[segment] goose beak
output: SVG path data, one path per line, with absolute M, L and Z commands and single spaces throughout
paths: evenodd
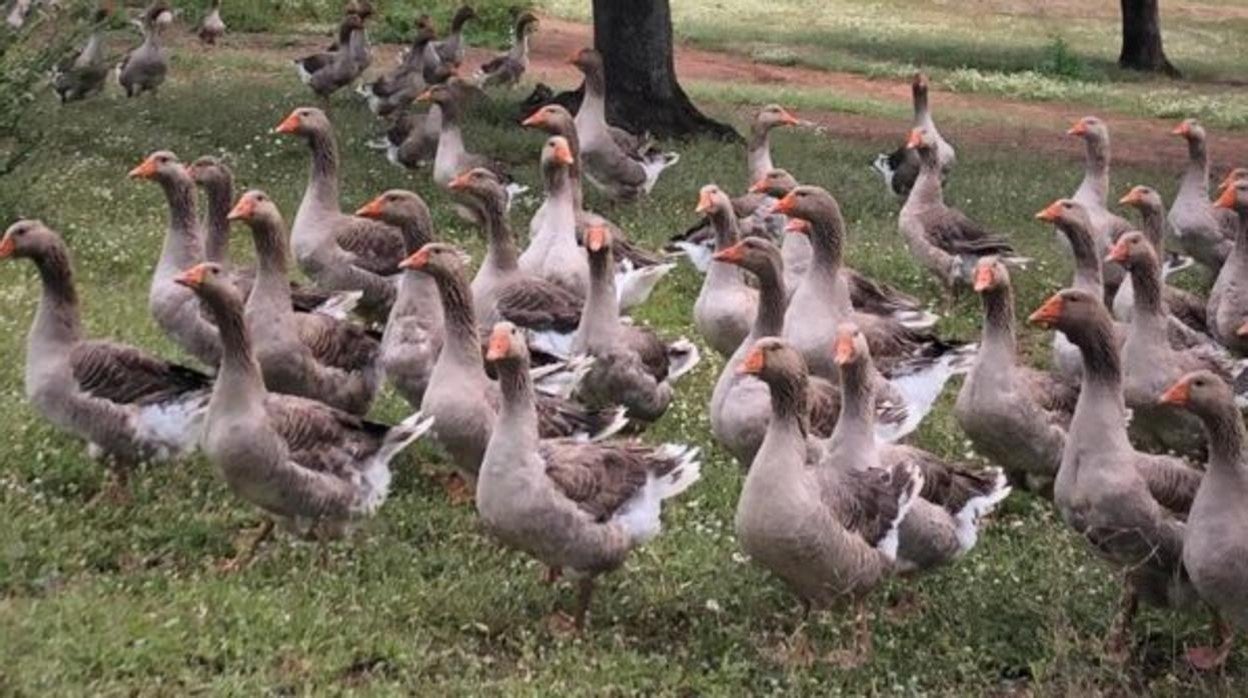
M 764 193 L 767 189 L 767 183 L 765 178 L 759 180 L 752 184 L 749 190 L 752 193 Z
M 1228 182 L 1227 186 L 1223 190 L 1219 197 L 1214 203 L 1215 207 L 1227 209 L 1233 209 L 1236 196 L 1234 187 Z
M 149 158 L 144 160 L 141 164 L 137 166 L 128 172 L 128 176 L 133 179 L 151 179 L 157 174 L 157 165 L 154 159 Z
M 792 233 L 796 234 L 809 235 L 811 231 L 809 222 L 803 219 L 797 218 L 790 218 L 787 222 L 785 228 L 785 233 Z
M 1105 259 L 1106 262 L 1112 262 L 1121 264 L 1127 260 L 1129 256 L 1129 251 L 1124 240 L 1119 240 L 1110 250 Z
M 1064 301 L 1059 294 L 1055 294 L 1048 299 L 1043 305 L 1031 314 L 1028 318 L 1028 323 L 1047 329 L 1052 329 L 1062 314 Z
M 1047 222 L 1055 222 L 1060 218 L 1061 208 L 1058 202 L 1056 201 L 1035 215 L 1036 219 Z
M 908 149 L 914 149 L 920 146 L 922 142 L 922 132 L 918 129 L 912 129 L 909 134 L 905 146 Z
M 301 120 L 297 113 L 292 112 L 274 129 L 276 133 L 283 134 L 294 134 L 301 126 Z
M 1158 404 L 1180 407 L 1187 405 L 1190 399 L 1190 382 L 1185 378 L 1181 379 L 1169 388 L 1160 396 Z
M 184 271 L 173 279 L 175 283 L 191 289 L 199 288 L 204 282 L 207 267 L 203 264 L 199 264 Z
M 711 258 L 716 261 L 733 264 L 739 264 L 744 258 L 744 245 L 740 242 L 729 247 L 714 253 Z
M 1185 120 L 1173 128 L 1171 133 L 1174 135 L 1186 136 L 1190 134 L 1191 130 L 1190 126 Z
M 766 363 L 764 354 L 761 348 L 757 347 L 752 347 L 744 359 L 737 369 L 737 374 L 748 375 L 759 375 L 765 367 Z
M 255 207 L 254 199 L 244 195 L 235 205 L 227 215 L 227 220 L 241 220 L 245 221 L 250 219 L 254 213 Z
M 790 192 L 775 205 L 772 212 L 790 215 L 796 206 L 796 197 L 794 192 Z
M 413 270 L 420 270 L 426 267 L 429 259 L 429 252 L 426 245 L 419 250 L 403 260 L 398 265 L 400 269 Z
M 420 102 L 427 102 L 432 100 L 432 87 L 423 91 L 416 97 L 415 101 Z
M 995 281 L 995 274 L 991 265 L 985 264 L 977 267 L 973 283 L 973 290 L 977 293 L 982 293 L 991 287 Z
M 525 127 L 540 127 L 546 125 L 546 118 L 542 110 L 538 110 L 526 118 L 520 124 Z
M 838 336 L 834 344 L 834 361 L 837 366 L 846 366 L 854 360 L 856 353 L 856 349 L 854 343 L 854 336 L 852 332 L 842 331 Z
M 1248 337 L 1248 322 L 1244 322 L 1236 331 L 1236 335 L 1239 337 Z
M 0 241 L 0 259 L 6 259 L 11 257 L 14 255 L 16 248 L 16 244 L 13 236 L 7 233 Z
M 448 185 L 448 188 L 453 191 L 461 191 L 467 189 L 469 185 L 469 172 L 464 172 L 455 177 Z
M 1078 136 L 1086 135 L 1088 131 L 1087 127 L 1084 121 L 1077 122 L 1067 131 L 1067 135 Z
M 508 328 L 501 326 L 496 326 L 492 332 L 488 344 L 486 358 L 487 361 L 497 361 L 506 357 L 510 350 L 511 346 L 511 340 Z
M 695 212 L 699 214 L 707 214 L 714 206 L 714 202 L 710 192 L 704 191 L 699 193 L 699 199 L 696 207 Z
M 786 110 L 782 110 L 780 116 L 780 124 L 787 126 L 796 126 L 800 124 L 800 120 L 792 113 Z
M 555 162 L 565 166 L 570 166 L 574 164 L 574 159 L 569 144 L 565 141 L 555 144 L 553 155 Z
M 378 196 L 357 210 L 354 215 L 365 218 L 374 219 L 380 219 L 383 211 L 383 196 Z
M 1132 205 L 1140 203 L 1142 199 L 1142 197 L 1138 189 L 1134 188 L 1119 199 L 1118 203 L 1122 205 Z
M 594 225 L 587 229 L 585 235 L 585 245 L 588 251 L 595 253 L 599 252 L 606 247 L 608 233 L 605 227 L 600 225 Z

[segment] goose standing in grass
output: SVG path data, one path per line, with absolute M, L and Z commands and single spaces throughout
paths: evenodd
M 508 52 L 501 54 L 482 64 L 473 76 L 473 82 L 482 88 L 497 87 L 509 88 L 519 83 L 528 69 L 529 61 L 529 37 L 538 30 L 538 19 L 533 13 L 525 11 L 519 14 L 513 25 L 513 43 Z
M 332 55 L 332 59 L 329 63 L 307 76 L 305 83 L 319 97 L 327 100 L 333 93 L 350 84 L 362 75 L 370 61 L 365 31 L 365 20 L 357 14 L 348 14 L 343 21 L 343 29 L 347 31 L 348 43 Z
M 862 468 L 836 467 L 813 442 L 808 419 L 808 375 L 800 353 L 773 336 L 755 341 L 742 356 L 737 371 L 762 382 L 770 392 L 769 416 L 763 441 L 753 459 L 736 508 L 735 529 L 742 548 L 752 561 L 779 577 L 798 597 L 803 607 L 803 624 L 808 613 L 849 602 L 855 608 L 856 626 L 853 647 L 835 654 L 836 664 L 855 667 L 869 660 L 871 653 L 871 633 L 864 598 L 892 574 L 897 557 L 900 527 L 924 485 L 923 474 L 911 464 Z M 800 625 L 798 637 L 790 649 L 793 661 L 810 661 L 811 650 Z M 825 449 L 834 457 L 842 447 L 840 423 Z
M 216 45 L 217 41 L 225 34 L 227 28 L 220 15 L 221 0 L 210 0 L 209 10 L 202 19 L 197 29 L 197 35 L 201 42 L 211 46 Z
M 575 159 L 569 142 L 562 135 L 548 138 L 541 152 L 541 172 L 546 196 L 530 221 L 529 244 L 518 258 L 519 268 L 526 273 L 546 280 L 582 297 L 587 296 L 590 280 L 589 266 L 585 250 L 578 244 L 575 195 L 571 174 Z
M 162 43 L 163 33 L 173 20 L 173 12 L 164 0 L 157 0 L 146 9 L 140 19 L 135 21 L 143 35 L 143 42 L 137 47 L 128 52 L 118 66 L 118 81 L 124 90 L 127 97 L 133 97 L 146 92 L 155 92 L 166 79 L 169 66 L 169 53 Z
M 202 449 L 234 493 L 263 511 L 267 517 L 260 532 L 243 551 L 226 565 L 226 570 L 238 570 L 248 563 L 261 542 L 273 531 L 274 519 L 303 534 L 323 540 L 343 535 L 352 523 L 373 516 L 387 498 L 391 481 L 390 460 L 431 428 L 433 422 L 417 412 L 393 427 L 368 421 L 310 399 L 267 391 L 253 346 L 242 299 L 221 266 L 204 262 L 177 276 L 178 283 L 193 290 L 221 329 L 224 355 L 209 404 Z
M 1103 259 L 1112 243 L 1120 234 L 1134 228 L 1129 222 L 1108 210 L 1107 199 L 1109 191 L 1110 141 L 1108 126 L 1098 117 L 1088 116 L 1079 120 L 1066 133 L 1084 139 L 1086 151 L 1085 173 L 1078 190 L 1069 198 L 1085 208 L 1097 258 Z M 1104 267 L 1102 276 L 1107 304 L 1111 303 L 1116 291 L 1125 279 L 1125 271 L 1115 263 Z
M 466 50 L 466 43 L 463 36 L 464 29 L 469 21 L 476 20 L 478 16 L 474 9 L 466 4 L 458 8 L 453 16 L 449 33 L 444 40 L 430 43 L 426 49 L 426 61 L 432 65 L 444 65 L 452 69 L 457 69 L 463 62 Z
M 380 222 L 344 214 L 340 205 L 339 152 L 332 125 L 324 112 L 316 108 L 302 107 L 295 110 L 277 126 L 276 132 L 302 137 L 307 143 L 312 155 L 308 183 L 292 226 L 291 244 L 299 266 L 320 288 L 332 291 L 362 291 L 361 307 L 367 314 L 384 318 L 393 302 L 399 263 L 404 257 L 404 246 L 401 231 Z
M 1181 180 L 1179 190 L 1170 208 L 1168 219 L 1173 229 L 1179 246 L 1199 263 L 1216 273 L 1230 254 L 1236 240 L 1238 221 L 1234 213 L 1213 206 L 1209 199 L 1209 165 L 1206 130 L 1197 120 L 1188 118 L 1173 129 L 1173 133 L 1184 138 L 1188 147 L 1188 162 Z
M 53 70 L 52 85 L 62 103 L 81 100 L 100 93 L 106 83 L 109 71 L 104 48 L 104 25 L 111 14 L 111 6 L 103 5 L 95 11 L 92 28 L 86 43 L 81 49 L 67 56 L 59 62 Z
M 349 413 L 363 415 L 367 413 L 380 386 L 379 342 L 361 325 L 319 314 L 295 314 L 291 307 L 289 276 L 290 253 L 286 227 L 276 204 L 263 191 L 251 190 L 242 195 L 229 215 L 230 220 L 243 221 L 251 230 L 258 260 L 258 269 L 253 289 L 246 302 L 245 316 L 251 334 L 254 355 L 263 373 L 266 386 L 273 391 L 316 399 Z
M 674 444 L 651 446 L 632 441 L 581 442 L 540 438 L 535 397 L 529 373 L 529 356 L 523 332 L 509 323 L 500 323 L 493 328 L 486 357 L 499 375 L 502 406 L 482 462 L 476 500 L 478 512 L 487 531 L 504 544 L 533 556 L 556 572 L 565 570 L 577 579 L 578 597 L 573 617 L 558 614 L 552 620 L 564 628 L 583 629 L 597 575 L 620 568 L 631 550 L 660 534 L 662 502 L 682 494 L 701 477 L 697 448 Z
M 42 294 L 26 344 L 25 395 L 38 413 L 61 429 L 88 442 L 90 452 L 106 461 L 111 481 L 103 496 L 120 500 L 128 498 L 128 474 L 139 461 L 177 458 L 193 450 L 200 435 L 212 379 L 201 372 L 162 360 L 137 348 L 105 340 L 92 340 L 85 338 L 70 252 L 59 235 L 39 221 L 21 220 L 11 225 L 0 239 L 0 259 L 30 259 L 42 278 Z
M 984 314 L 982 335 L 974 362 L 959 392 L 953 411 L 957 421 L 979 454 L 1004 468 L 1011 481 L 1034 491 L 1050 489 L 1060 466 L 1066 434 L 1078 394 L 1077 387 L 1049 372 L 1034 369 L 1019 362 L 1015 332 L 1014 295 L 1007 266 L 993 256 L 979 260 L 972 288 L 981 296 Z
M 1248 516 L 1242 506 L 1248 494 L 1248 463 L 1245 459 L 1245 429 L 1236 398 L 1228 384 L 1212 373 L 1203 371 L 1188 374 L 1177 381 L 1162 394 L 1161 403 L 1191 412 L 1202 421 L 1208 441 L 1209 462 L 1188 515 L 1184 533 L 1183 565 L 1200 597 L 1215 613 L 1214 627 L 1218 642 L 1215 646 L 1189 648 L 1186 654 L 1189 663 L 1199 670 L 1215 670 L 1225 662 L 1233 645 L 1235 631 L 1248 630 Z
M 425 77 L 424 48 L 434 37 L 433 29 L 421 26 L 418 30 L 412 46 L 397 67 L 367 84 L 361 84 L 357 92 L 366 99 L 370 110 L 377 116 L 386 117 L 399 110 L 406 109 L 427 86 Z
M 1173 456 L 1150 455 L 1137 451 L 1128 440 L 1126 410 L 1123 397 L 1123 369 L 1112 322 L 1100 290 L 1065 289 L 1051 297 L 1028 318 L 1030 323 L 1063 332 L 1082 353 L 1082 384 L 1054 488 L 1054 500 L 1064 522 L 1089 543 L 1093 551 L 1123 573 L 1123 593 L 1118 613 L 1106 641 L 1110 658 L 1124 661 L 1130 654 L 1131 625 L 1140 600 L 1162 608 L 1187 608 L 1197 597 L 1182 568 L 1185 523 L 1202 474 Z
M 715 351 L 725 358 L 733 355 L 749 333 L 759 306 L 759 291 L 746 283 L 743 270 L 732 264 L 723 262 L 712 262 L 705 276 L 693 310 L 694 323 L 702 337 Z M 699 214 L 707 217 L 715 233 L 715 254 L 735 246 L 740 238 L 739 223 L 727 194 L 715 185 L 706 185 L 701 190 L 696 210 Z
M 914 115 L 912 129 L 924 129 L 930 133 L 935 144 L 939 175 L 942 181 L 948 176 L 956 162 L 956 154 L 952 146 L 939 134 L 931 115 L 929 100 L 929 81 L 923 73 L 915 73 L 911 84 Z M 919 175 L 921 162 L 915 150 L 904 143 L 898 149 L 889 154 L 878 154 L 872 166 L 882 176 L 889 191 L 904 199 L 909 195 Z
M 1216 203 L 1217 207 L 1237 213 L 1239 222 L 1236 243 L 1220 271 L 1210 292 L 1207 310 L 1207 320 L 1213 335 L 1218 341 L 1239 356 L 1248 355 L 1248 336 L 1242 329 L 1248 320 L 1248 177 L 1230 183 L 1225 187 Z
M 217 366 L 221 349 L 217 330 L 190 290 L 173 281 L 180 271 L 204 260 L 203 238 L 200 223 L 196 217 L 194 184 L 189 174 L 173 153 L 168 151 L 156 151 L 128 173 L 131 178 L 157 182 L 164 192 L 169 206 L 169 221 L 160 257 L 154 271 L 149 292 L 149 309 L 157 324 L 165 334 L 186 352 L 208 366 Z
M 1209 334 L 1205 300 L 1193 293 L 1164 283 L 1165 278 L 1174 272 L 1166 247 L 1167 227 L 1166 212 L 1160 193 L 1148 186 L 1135 186 L 1119 200 L 1120 204 L 1137 209 L 1141 216 L 1141 230 L 1152 245 L 1158 257 L 1163 263 L 1159 271 L 1163 285 L 1163 300 L 1169 313 L 1193 330 L 1205 334 Z M 1123 283 L 1114 298 L 1112 308 L 1115 317 L 1124 322 L 1130 322 L 1134 305 L 1134 284 Z
M 339 23 L 335 40 L 327 49 L 296 59 L 292 61 L 301 81 L 305 84 L 309 83 L 313 75 L 333 63 L 337 57 L 338 53 L 347 49 L 356 23 L 345 21 L 353 13 L 347 13 Z

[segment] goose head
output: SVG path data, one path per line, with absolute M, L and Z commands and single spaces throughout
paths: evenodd
M 783 197 L 799 186 L 798 181 L 786 170 L 777 168 L 769 171 L 762 178 L 751 185 L 750 191 L 754 193 L 763 193 L 775 197 Z
M 997 256 L 989 256 L 978 259 L 973 279 L 973 290 L 977 293 L 984 294 L 1009 288 L 1010 284 L 1009 272 L 1005 264 Z
M 329 133 L 332 129 L 331 123 L 324 111 L 315 107 L 300 107 L 295 109 L 280 123 L 275 128 L 275 133 L 300 136 L 307 138 L 317 135 L 323 135 Z

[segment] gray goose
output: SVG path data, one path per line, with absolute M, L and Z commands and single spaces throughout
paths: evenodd
M 348 43 L 333 54 L 330 62 L 309 75 L 305 82 L 314 93 L 323 99 L 328 99 L 333 93 L 350 84 L 362 75 L 369 62 L 369 51 L 365 31 L 365 23 L 363 18 L 355 14 L 348 14 L 343 20 L 342 29 L 347 32 Z
M 27 340 L 25 394 L 37 412 L 60 429 L 88 442 L 90 453 L 103 457 L 110 471 L 110 485 L 102 494 L 122 500 L 128 495 L 127 482 L 129 471 L 140 461 L 176 458 L 191 452 L 198 441 L 212 379 L 201 372 L 165 361 L 134 347 L 105 340 L 89 340 L 84 335 L 70 252 L 60 236 L 41 222 L 21 219 L 10 226 L 0 240 L 0 259 L 30 259 L 42 278 L 42 296 Z
M 335 40 L 326 50 L 317 52 L 294 60 L 292 62 L 302 82 L 307 85 L 314 74 L 327 67 L 335 61 L 338 53 L 346 48 L 350 42 L 351 35 L 356 24 L 346 22 L 346 17 L 354 13 L 346 13 L 338 26 Z
M 229 219 L 244 222 L 251 230 L 258 260 L 258 269 L 253 289 L 246 302 L 246 319 L 252 338 L 254 355 L 263 372 L 266 386 L 273 391 L 316 399 L 346 412 L 362 415 L 367 413 L 380 386 L 379 342 L 362 325 L 320 314 L 295 314 L 291 307 L 289 277 L 290 254 L 286 227 L 276 204 L 263 191 L 251 190 L 242 195 L 229 214 Z
M 651 446 L 635 441 L 586 442 L 542 439 L 538 427 L 537 405 L 529 373 L 529 356 L 523 332 L 509 323 L 500 323 L 492 330 L 487 357 L 500 377 L 501 403 L 497 420 L 482 462 L 476 500 L 477 509 L 486 530 L 501 543 L 535 557 L 557 573 L 565 568 L 578 577 L 578 601 L 570 624 L 577 632 L 584 627 L 596 576 L 620 567 L 631 550 L 660 534 L 662 503 L 684 492 L 701 477 L 697 449 L 675 444 Z M 556 615 L 566 625 L 569 619 Z
M 1083 206 L 1086 210 L 1097 257 L 1103 258 L 1114 240 L 1122 233 L 1134 228 L 1129 222 L 1107 209 L 1107 199 L 1109 191 L 1110 141 L 1108 126 L 1098 117 L 1088 116 L 1079 120 L 1066 133 L 1084 140 L 1086 149 L 1085 172 L 1080 185 L 1070 199 Z M 1111 303 L 1116 291 L 1125 279 L 1125 272 L 1118 265 L 1106 265 L 1103 271 L 1106 303 Z
M 366 99 L 370 110 L 377 116 L 386 117 L 400 110 L 405 110 L 427 86 L 425 75 L 424 48 L 435 36 L 431 27 L 422 27 L 418 30 L 412 46 L 402 61 L 393 70 L 358 88 L 358 93 Z
M 52 86 L 62 103 L 81 100 L 99 93 L 103 88 L 109 73 L 104 50 L 103 26 L 111 14 L 111 8 L 105 5 L 98 8 L 94 14 L 91 32 L 85 45 L 79 50 L 68 55 L 55 66 L 52 78 Z
M 1185 523 L 1202 474 L 1175 457 L 1144 454 L 1132 447 L 1127 434 L 1127 416 L 1122 393 L 1123 369 L 1112 322 L 1101 293 L 1068 288 L 1052 296 L 1028 318 L 1031 324 L 1063 332 L 1081 351 L 1083 368 L 1082 384 L 1054 488 L 1054 501 L 1064 522 L 1088 543 L 1094 552 L 1123 574 L 1123 594 L 1118 614 L 1107 639 L 1107 649 L 1114 659 L 1125 659 L 1129 653 L 1131 625 L 1140 600 L 1159 607 L 1184 608 L 1194 602 L 1197 594 L 1181 570 Z
M 428 62 L 434 65 L 444 65 L 451 69 L 458 68 L 464 60 L 466 47 L 463 37 L 463 31 L 468 22 L 479 17 L 473 8 L 467 5 L 463 5 L 458 8 L 452 18 L 451 26 L 447 36 L 444 40 L 430 43 L 425 49 Z
M 908 196 L 919 175 L 921 163 L 917 153 L 904 142 L 899 148 L 889 154 L 878 154 L 872 168 L 880 173 L 889 191 L 904 199 Z M 916 73 L 911 83 L 914 114 L 912 129 L 926 129 L 931 133 L 936 144 L 937 160 L 942 181 L 947 178 L 956 161 L 956 154 L 951 145 L 939 134 L 931 115 L 929 100 L 929 85 L 927 77 L 921 73 Z
M 499 386 L 487 376 L 482 356 L 481 335 L 473 308 L 473 292 L 467 281 L 463 253 L 451 245 L 430 242 L 401 263 L 403 268 L 431 278 L 436 284 L 444 322 L 443 346 L 431 370 L 421 404 L 423 411 L 439 421 L 433 436 L 450 457 L 458 476 L 470 496 L 499 411 L 500 399 Z M 541 394 L 537 399 L 539 430 L 543 437 L 575 437 L 583 439 L 600 439 L 617 432 L 627 424 L 622 408 L 589 410 L 572 401 Z M 451 496 L 466 494 L 459 484 L 451 483 Z
M 651 329 L 642 325 L 621 323 L 615 284 L 614 263 L 610 233 L 606 226 L 595 226 L 588 229 L 585 236 L 590 268 L 590 288 L 578 327 L 572 341 L 572 350 L 575 355 L 591 356 L 594 360 L 574 395 L 590 407 L 624 406 L 632 421 L 654 422 L 665 413 L 673 397 L 675 381 L 695 367 L 700 358 L 697 348 L 683 337 L 671 342 L 664 341 Z
M 1248 319 L 1248 178 L 1231 181 L 1223 190 L 1216 204 L 1219 208 L 1233 211 L 1238 214 L 1239 228 L 1236 244 L 1219 273 L 1209 295 L 1207 318 L 1212 335 L 1221 343 L 1239 356 L 1248 355 L 1248 335 L 1242 330 Z
M 1186 119 L 1173 129 L 1173 133 L 1184 138 L 1188 146 L 1189 158 L 1178 191 L 1169 211 L 1168 218 L 1180 248 L 1198 262 L 1216 273 L 1230 254 L 1236 239 L 1238 221 L 1234 213 L 1213 206 L 1209 199 L 1209 166 L 1206 131 L 1196 119 Z
M 215 366 L 220 358 L 220 345 L 217 331 L 191 291 L 175 283 L 173 279 L 182 270 L 202 261 L 204 256 L 203 239 L 200 223 L 196 218 L 194 185 L 188 173 L 171 151 L 156 151 L 128 173 L 131 178 L 157 182 L 164 192 L 169 205 L 169 221 L 160 256 L 154 271 L 149 292 L 149 310 L 160 329 L 182 349 L 206 365 Z
M 302 137 L 308 144 L 311 154 L 309 181 L 292 225 L 291 243 L 299 266 L 320 288 L 331 291 L 362 291 L 361 307 L 366 313 L 384 318 L 394 298 L 399 263 L 404 257 L 402 233 L 392 226 L 343 213 L 340 206 L 339 153 L 332 125 L 323 111 L 308 106 L 296 109 L 276 127 L 276 132 Z
M 1218 645 L 1189 648 L 1186 654 L 1189 663 L 1201 670 L 1215 669 L 1224 663 L 1233 644 L 1235 630 L 1248 630 L 1248 520 L 1241 505 L 1248 495 L 1248 463 L 1245 459 L 1245 430 L 1236 398 L 1229 385 L 1211 372 L 1194 372 L 1186 375 L 1165 391 L 1159 400 L 1164 404 L 1189 411 L 1202 421 L 1208 441 L 1209 456 L 1205 472 L 1188 515 L 1183 544 L 1183 566 L 1201 599 L 1212 608 Z
M 253 347 L 241 297 L 221 266 L 205 262 L 182 273 L 177 282 L 195 291 L 222 331 L 223 357 L 208 409 L 202 449 L 233 492 L 265 513 L 266 521 L 258 536 L 225 567 L 235 571 L 249 562 L 258 545 L 272 532 L 275 519 L 294 529 L 323 540 L 343 534 L 351 524 L 374 515 L 388 496 L 391 479 L 390 460 L 429 429 L 433 422 L 417 412 L 393 427 L 368 421 L 310 399 L 268 392 Z
M 865 611 L 865 596 L 893 573 L 898 550 L 900 528 L 924 484 L 922 473 L 911 464 L 865 469 L 836 467 L 822 458 L 823 451 L 811 436 L 808 418 L 808 375 L 800 353 L 773 336 L 754 341 L 734 370 L 762 384 L 769 393 L 766 433 L 749 469 L 736 507 L 735 530 L 742 548 L 752 561 L 780 578 L 802 603 L 804 614 L 849 602 L 854 608 L 857 622 L 854 645 L 838 655 L 843 665 L 856 666 L 867 660 L 871 652 L 870 628 Z M 811 652 L 803 635 L 790 650 L 801 657 Z M 830 447 L 835 454 L 838 441 L 834 431 Z
M 529 67 L 529 36 L 538 30 L 538 17 L 527 11 L 519 14 L 513 25 L 513 42 L 509 51 L 499 55 L 481 65 L 473 76 L 473 81 L 482 88 L 493 87 L 509 87 L 517 85 Z
M 758 310 L 759 291 L 747 284 L 742 270 L 729 263 L 712 263 L 706 274 L 693 310 L 694 323 L 705 342 L 721 356 L 728 357 L 734 353 L 748 334 Z M 701 189 L 696 211 L 707 217 L 715 233 L 715 252 L 720 252 L 734 246 L 741 238 L 738 219 L 725 192 L 715 185 L 707 185 Z
M 976 356 L 959 392 L 954 409 L 956 419 L 978 453 L 1004 469 L 1011 482 L 1035 491 L 1050 490 L 1060 465 L 1066 434 L 1078 394 L 1076 386 L 1052 373 L 1035 369 L 1019 362 L 1015 332 L 1014 296 L 1007 267 L 994 257 L 980 259 L 972 287 L 981 296 L 984 314 L 982 335 Z
M 1165 278 L 1182 267 L 1171 267 L 1171 259 L 1166 250 L 1166 236 L 1167 218 L 1164 204 L 1159 193 L 1148 186 L 1135 186 L 1119 200 L 1120 204 L 1137 209 L 1141 216 L 1141 229 L 1152 244 L 1163 264 L 1161 271 L 1163 282 Z M 1166 284 L 1163 288 L 1163 299 L 1169 312 L 1187 326 L 1198 332 L 1209 334 L 1206 312 L 1206 302 L 1194 293 Z M 1114 298 L 1112 307 L 1114 316 L 1124 322 L 1130 321 L 1133 304 L 1133 284 L 1123 283 Z
M 162 35 L 165 28 L 174 20 L 172 11 L 164 0 L 157 0 L 146 9 L 137 23 L 143 35 L 143 43 L 126 54 L 118 66 L 118 81 L 124 90 L 127 97 L 133 97 L 146 92 L 154 92 L 165 81 L 169 66 L 169 54 L 162 44 Z
M 212 46 L 225 34 L 227 28 L 220 14 L 221 0 L 210 0 L 209 10 L 202 19 L 196 30 L 198 38 L 205 44 Z

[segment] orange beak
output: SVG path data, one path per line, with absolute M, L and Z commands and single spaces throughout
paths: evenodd
M 521 125 L 527 127 L 538 127 L 546 125 L 546 118 L 542 110 L 539 109 L 521 122 Z
M 759 375 L 765 367 L 765 357 L 763 352 L 759 347 L 754 347 L 749 351 L 744 359 L 737 369 L 737 373 L 745 375 Z
M 1181 407 L 1187 405 L 1190 399 L 1190 383 L 1185 379 L 1180 379 L 1161 395 L 1158 402 L 1162 405 L 1168 405 Z
M 1081 121 L 1075 123 L 1067 132 L 1068 135 L 1080 136 L 1084 135 L 1088 132 L 1085 122 L 1081 120 Z
M 836 365 L 841 366 L 849 364 L 855 357 L 856 352 L 853 334 L 848 332 L 842 332 L 838 336 L 834 344 L 834 361 Z
M 905 147 L 909 149 L 915 149 L 922 143 L 922 135 L 920 129 L 912 129 L 909 134 L 906 142 Z
M 566 141 L 555 144 L 553 155 L 556 162 L 566 166 L 570 166 L 575 162 L 570 147 Z
M 301 127 L 301 120 L 297 114 L 293 112 L 275 128 L 276 133 L 287 134 L 293 134 Z
M 575 65 L 578 61 L 581 54 L 581 50 L 577 50 L 568 56 L 566 60 L 567 63 Z
M 1061 210 L 1059 203 L 1055 201 L 1043 210 L 1034 215 L 1036 219 L 1048 222 L 1054 222 L 1060 218 Z
M 417 96 L 415 101 L 420 102 L 426 102 L 431 101 L 432 97 L 432 87 L 423 91 Z
M 591 252 L 599 252 L 606 246 L 607 238 L 607 232 L 606 228 L 600 225 L 594 225 L 587 229 L 585 235 L 585 246 Z
M 973 283 L 973 290 L 977 293 L 982 293 L 992 286 L 995 281 L 995 276 L 994 271 L 991 265 L 985 264 L 977 267 Z
M 5 259 L 13 256 L 16 248 L 16 244 L 12 236 L 6 234 L 0 241 L 0 259 Z
M 707 192 L 700 192 L 698 201 L 695 212 L 699 214 L 706 214 L 715 206 L 711 195 Z
M 128 174 L 129 178 L 142 179 L 151 179 L 157 174 L 157 165 L 154 159 L 149 158 L 144 160 L 141 164 L 132 169 Z
M 740 263 L 744 258 L 744 247 L 741 242 L 714 253 L 712 259 L 716 261 L 734 264 Z
M 796 198 L 793 192 L 790 192 L 775 205 L 774 212 L 789 215 L 796 206 Z
M 795 218 L 790 218 L 787 222 L 785 228 L 785 232 L 798 234 L 809 235 L 811 231 L 809 222 L 803 219 Z
M 203 264 L 199 264 L 186 270 L 174 278 L 174 282 L 178 284 L 192 289 L 200 287 L 204 281 L 207 267 Z
M 1122 240 L 1114 244 L 1107 255 L 1106 261 L 1109 262 L 1123 263 L 1129 258 L 1129 251 L 1124 241 Z
M 427 247 L 422 248 L 403 260 L 398 265 L 400 269 L 418 270 L 422 269 L 428 264 L 429 254 Z
M 757 181 L 750 187 L 749 191 L 753 193 L 764 193 L 767 189 L 767 181 L 765 178 Z
M 799 119 L 792 113 L 786 110 L 782 110 L 780 117 L 780 124 L 788 126 L 795 126 L 800 123 Z
M 469 172 L 464 172 L 455 177 L 448 185 L 448 188 L 453 191 L 459 191 L 467 188 L 469 184 Z
M 1218 199 L 1214 202 L 1214 206 L 1226 209 L 1233 209 L 1236 197 L 1236 189 L 1228 184 L 1223 190 Z
M 1118 204 L 1127 205 L 1132 205 L 1140 203 L 1142 201 L 1142 197 L 1137 188 L 1133 188 L 1119 200 Z
M 1189 135 L 1191 131 L 1190 126 L 1187 122 L 1182 122 L 1172 129 L 1172 135 L 1178 135 L 1185 136 Z
M 511 339 L 507 329 L 500 327 L 496 327 L 491 334 L 488 344 L 486 356 L 486 360 L 491 361 L 496 361 L 505 357 L 510 349 Z
M 1060 295 L 1056 294 L 1048 299 L 1043 305 L 1029 316 L 1028 321 L 1030 323 L 1045 328 L 1052 328 L 1060 317 L 1063 310 L 1063 300 Z
M 249 220 L 254 213 L 255 207 L 254 199 L 244 195 L 235 205 L 227 215 L 227 220 Z
M 378 196 L 357 210 L 354 215 L 361 217 L 373 219 L 380 219 L 383 211 L 383 196 Z
M 1248 337 L 1248 321 L 1242 325 L 1236 330 L 1236 335 L 1240 337 Z

